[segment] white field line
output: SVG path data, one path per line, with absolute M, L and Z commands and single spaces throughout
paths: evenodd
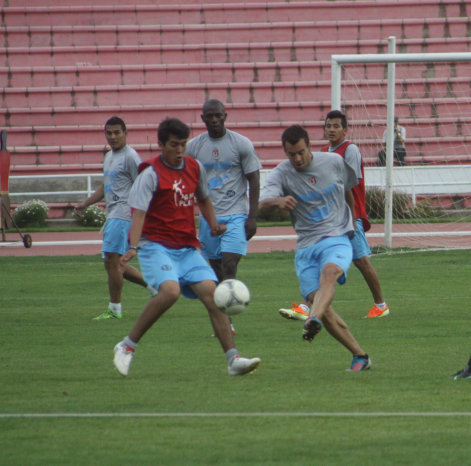
M 461 236 L 471 236 L 471 231 L 445 231 L 441 232 L 404 232 L 392 233 L 392 238 L 418 237 Z M 101 245 L 103 240 L 83 240 L 61 241 L 33 241 L 33 246 L 51 246 L 84 245 Z M 296 240 L 297 235 L 256 235 L 250 241 L 273 241 Z M 24 246 L 22 241 L 17 241 L 13 242 L 0 242 L 0 247 L 15 247 Z M 366 238 L 384 238 L 384 233 L 367 233 Z
M 0 419 L 43 419 L 50 418 L 54 419 L 65 418 L 241 418 L 245 417 L 250 418 L 277 417 L 281 418 L 296 417 L 322 418 L 326 417 L 347 418 L 363 418 L 410 417 L 424 418 L 425 417 L 471 417 L 471 412 L 362 412 L 260 412 L 236 413 L 190 413 L 186 412 L 178 413 L 167 413 L 163 412 L 147 413 L 111 413 L 0 413 Z

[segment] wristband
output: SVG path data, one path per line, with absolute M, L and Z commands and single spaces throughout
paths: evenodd
M 134 249 L 132 250 L 138 251 L 139 249 L 139 247 L 137 246 L 129 246 L 129 249 Z

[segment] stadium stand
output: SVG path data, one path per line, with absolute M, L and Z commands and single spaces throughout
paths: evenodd
M 471 4 L 460 0 L 333 1 L 323 0 L 285 2 L 284 0 L 222 3 L 216 0 L 167 2 L 114 0 L 84 0 L 42 1 L 38 7 L 26 0 L 3 0 L 0 41 L 0 84 L 1 90 L 0 127 L 8 131 L 13 175 L 41 173 L 99 173 L 104 151 L 103 122 L 116 113 L 129 124 L 129 142 L 145 159 L 156 151 L 155 128 L 164 116 L 177 116 L 191 125 L 194 135 L 204 130 L 200 120 L 201 105 L 206 98 L 218 98 L 226 103 L 229 116 L 227 125 L 253 139 L 264 168 L 272 168 L 282 157 L 278 139 L 283 127 L 299 121 L 308 126 L 315 147 L 323 142 L 322 119 L 330 107 L 330 55 L 338 54 L 387 52 L 387 36 L 396 35 L 398 52 L 470 52 L 469 22 Z M 470 88 L 470 77 L 456 64 L 435 74 L 427 83 L 441 96 L 430 101 L 426 92 L 413 108 L 401 108 L 401 93 L 407 93 L 408 86 L 421 84 L 420 76 L 411 76 L 406 67 L 398 75 L 398 109 L 404 126 L 412 117 L 420 133 L 407 135 L 424 149 L 420 153 L 408 155 L 408 163 L 437 163 L 433 156 L 427 157 L 427 148 L 447 144 L 451 160 L 462 156 L 454 150 L 458 143 L 470 142 L 471 137 L 461 132 L 461 124 L 450 117 L 448 104 L 457 102 L 452 90 Z M 384 81 L 386 65 L 373 65 L 362 71 L 370 78 Z M 367 164 L 375 163 L 375 153 L 365 155 Z M 430 72 L 430 65 L 422 64 L 421 76 Z M 371 95 L 366 105 L 373 105 L 377 96 Z

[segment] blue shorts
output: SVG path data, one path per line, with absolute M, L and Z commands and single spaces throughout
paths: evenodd
M 248 244 L 245 231 L 245 224 L 248 216 L 244 214 L 233 215 L 217 217 L 218 223 L 227 225 L 227 229 L 225 233 L 219 236 L 211 236 L 211 232 L 208 224 L 202 216 L 200 216 L 199 233 L 199 239 L 201 243 L 201 252 L 206 259 L 217 260 L 222 258 L 222 253 L 228 252 L 238 254 L 245 256 L 247 252 Z
M 186 297 L 195 300 L 196 296 L 191 289 L 190 285 L 206 280 L 218 281 L 214 272 L 199 252 L 194 248 L 172 249 L 155 242 L 147 242 L 139 248 L 138 255 L 141 271 L 146 282 L 158 290 L 160 285 L 166 281 L 174 281 L 179 283 L 182 294 Z
M 355 234 L 351 240 L 353 252 L 353 260 L 362 258 L 371 254 L 371 250 L 368 244 L 366 237 L 362 220 L 359 217 L 356 221 L 356 229 Z
M 128 238 L 128 234 L 131 223 L 130 221 L 115 218 L 111 218 L 106 220 L 103 237 L 102 253 L 117 253 L 123 256 L 129 248 Z
M 319 289 L 319 282 L 322 269 L 328 263 L 334 263 L 343 269 L 344 273 L 338 280 L 339 285 L 345 283 L 348 269 L 350 267 L 352 259 L 352 248 L 350 240 L 347 235 L 335 237 L 330 237 L 323 239 L 314 245 L 303 248 L 297 250 L 295 257 L 295 267 L 299 282 L 301 295 L 307 300 L 308 295 Z

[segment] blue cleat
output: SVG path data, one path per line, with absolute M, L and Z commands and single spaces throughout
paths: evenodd
M 370 369 L 371 365 L 371 361 L 368 355 L 366 354 L 364 355 L 358 356 L 358 355 L 353 357 L 353 360 L 351 365 L 348 371 L 361 371 Z

